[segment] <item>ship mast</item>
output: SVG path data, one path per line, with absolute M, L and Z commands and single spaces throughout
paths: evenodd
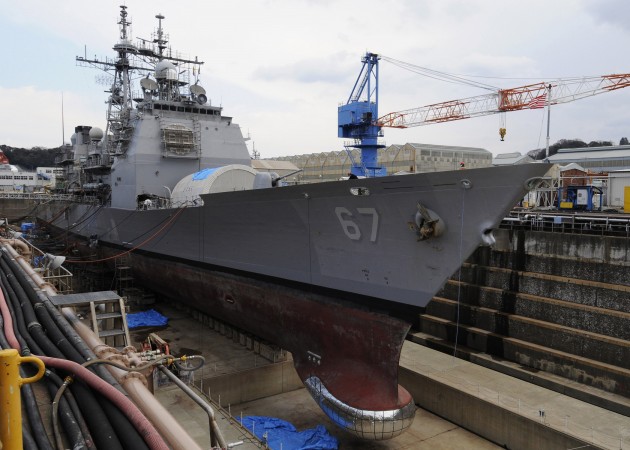
M 182 96 L 180 89 L 189 85 L 188 75 L 190 66 L 196 74 L 204 63 L 196 58 L 193 60 L 172 55 L 170 51 L 166 52 L 169 37 L 163 30 L 162 21 L 165 17 L 160 14 L 155 16 L 158 20 L 158 28 L 152 40 L 140 39 L 139 45 L 133 45 L 131 38 L 131 23 L 128 19 L 127 7 L 121 4 L 119 22 L 120 35 L 119 42 L 112 47 L 117 53 L 117 58 L 93 59 L 76 56 L 77 65 L 95 67 L 107 72 L 113 72 L 113 78 L 109 92 L 105 138 L 105 147 L 111 157 L 125 155 L 134 128 L 132 111 L 134 108 L 133 101 L 141 102 L 156 99 L 171 101 L 180 101 Z M 135 95 L 132 91 L 132 74 L 147 75 L 140 82 L 144 95 Z M 149 78 L 151 74 L 155 75 L 157 82 Z M 180 79 L 181 74 L 186 78 Z

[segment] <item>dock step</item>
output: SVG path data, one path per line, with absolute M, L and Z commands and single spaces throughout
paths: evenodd
M 520 339 L 499 334 L 476 327 L 454 322 L 446 319 L 425 314 L 421 318 L 422 332 L 435 337 L 430 346 L 436 349 L 440 346 L 454 347 L 455 335 L 459 345 L 477 353 L 482 352 L 491 356 L 509 360 L 529 368 L 548 372 L 615 394 L 628 397 L 630 393 L 626 380 L 630 379 L 630 370 L 619 366 L 559 350 Z

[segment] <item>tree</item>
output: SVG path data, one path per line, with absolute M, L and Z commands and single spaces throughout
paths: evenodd
M 562 139 L 553 144 L 549 146 L 549 157 L 557 153 L 559 149 L 568 148 L 583 148 L 588 146 L 585 142 L 579 139 L 575 138 L 576 139 Z M 546 149 L 536 149 L 527 153 L 531 156 L 537 160 L 541 160 L 545 158 L 546 153 Z
M 6 156 L 11 164 L 18 166 L 26 170 L 32 171 L 39 167 L 50 167 L 55 165 L 55 156 L 59 149 L 57 148 L 51 149 L 47 149 L 40 147 L 34 147 L 31 149 L 15 148 L 4 145 L 0 145 L 0 148 Z
M 591 141 L 590 143 L 589 141 L 588 147 L 598 147 L 607 146 L 611 146 L 614 144 L 610 141 Z
M 627 137 L 622 137 L 619 143 L 619 145 L 630 145 L 630 143 Z

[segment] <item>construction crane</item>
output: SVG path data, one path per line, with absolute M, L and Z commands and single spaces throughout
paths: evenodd
M 562 79 L 551 82 L 542 82 L 509 89 L 499 89 L 495 92 L 467 98 L 448 101 L 390 113 L 378 117 L 378 62 L 381 56 L 368 52 L 362 60 L 363 66 L 348 101 L 338 109 L 339 137 L 355 139 L 344 144 L 350 156 L 349 148 L 361 149 L 362 163 L 358 164 L 352 159 L 353 173 L 364 176 L 385 176 L 385 169 L 377 166 L 377 149 L 385 146 L 377 143 L 379 137 L 383 136 L 382 127 L 407 128 L 513 111 L 542 108 L 548 105 L 561 104 L 630 86 L 630 74 L 616 74 L 593 77 Z M 500 128 L 499 132 L 502 140 L 505 134 L 505 128 Z
M 387 127 L 404 128 L 457 120 L 505 112 L 529 109 L 535 109 L 550 105 L 565 103 L 630 86 L 630 74 L 615 74 L 596 77 L 588 77 L 573 79 L 562 79 L 550 83 L 542 82 L 514 88 L 499 90 L 495 93 L 481 95 L 458 100 L 453 100 L 411 109 L 389 113 L 378 118 L 376 126 Z
M 351 173 L 358 176 L 382 176 L 386 175 L 385 169 L 378 166 L 377 160 L 378 149 L 386 146 L 378 143 L 378 138 L 383 136 L 381 126 L 377 124 L 378 110 L 378 65 L 379 55 L 367 52 L 362 59 L 363 65 L 349 97 L 345 104 L 338 107 L 338 137 L 351 139 L 344 144 L 352 163 Z M 355 162 L 350 148 L 358 148 L 361 152 L 361 162 Z

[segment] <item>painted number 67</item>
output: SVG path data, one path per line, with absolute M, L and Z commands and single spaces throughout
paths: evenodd
M 352 240 L 360 240 L 362 235 L 360 227 L 353 219 L 355 217 L 350 210 L 344 207 L 335 207 L 335 213 L 346 236 Z M 376 242 L 378 232 L 379 220 L 378 214 L 375 208 L 357 208 L 356 211 L 359 215 L 372 216 L 370 236 L 370 242 Z

